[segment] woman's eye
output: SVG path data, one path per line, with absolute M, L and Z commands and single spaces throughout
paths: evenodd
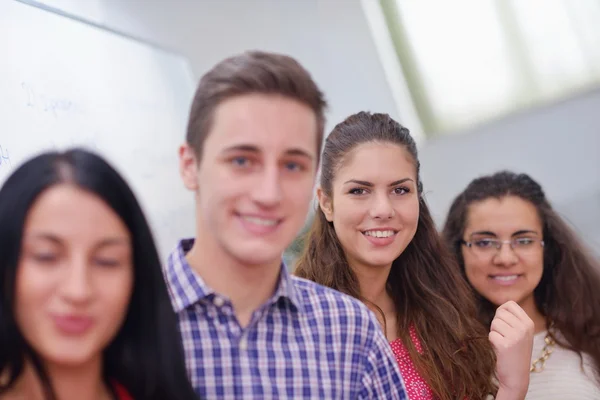
M 534 241 L 533 239 L 529 238 L 519 238 L 515 240 L 515 243 L 519 246 L 526 246 L 531 245 Z
M 474 242 L 475 246 L 483 248 L 490 247 L 495 243 L 493 240 L 487 240 L 483 239 L 485 240 L 479 240 Z
M 350 194 L 359 195 L 365 194 L 366 192 L 366 190 L 361 188 L 354 188 L 349 191 Z
M 95 263 L 100 266 L 107 267 L 114 267 L 119 265 L 119 261 L 114 259 L 104 258 L 99 258 L 95 260 Z
M 50 263 L 55 262 L 58 258 L 58 256 L 54 254 L 50 253 L 38 253 L 33 255 L 34 260 L 41 263 Z

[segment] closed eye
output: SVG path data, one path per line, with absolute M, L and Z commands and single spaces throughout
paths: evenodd
M 119 265 L 120 264 L 118 260 L 105 258 L 98 258 L 94 260 L 97 265 L 105 267 L 115 267 Z
M 54 254 L 48 253 L 39 253 L 33 255 L 34 260 L 40 263 L 45 263 L 47 264 L 55 262 L 58 258 L 58 256 Z

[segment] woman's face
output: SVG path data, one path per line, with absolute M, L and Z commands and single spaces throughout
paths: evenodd
M 322 191 L 318 191 L 321 208 L 328 220 L 332 222 L 337 236 L 346 254 L 347 259 L 352 266 L 387 267 L 403 252 L 415 235 L 419 217 L 419 195 L 417 191 L 417 179 L 414 161 L 404 147 L 390 143 L 373 142 L 359 145 L 348 154 L 333 179 L 333 199 L 327 197 Z
M 533 292 L 539 283 L 543 273 L 543 226 L 536 208 L 532 203 L 515 196 L 506 196 L 499 199 L 491 198 L 471 204 L 468 209 L 468 214 L 465 232 L 462 239 L 471 243 L 471 247 L 463 245 L 462 251 L 467 279 L 479 294 L 498 306 L 509 300 L 515 301 L 529 312 L 535 307 Z
M 125 318 L 133 287 L 133 266 L 131 237 L 124 223 L 110 207 L 95 195 L 69 184 L 59 184 L 48 189 L 40 195 L 31 208 L 26 218 L 16 281 L 16 300 L 15 311 L 18 327 L 29 344 L 45 363 L 72 366 L 82 365 L 100 357 L 103 350 L 116 335 Z

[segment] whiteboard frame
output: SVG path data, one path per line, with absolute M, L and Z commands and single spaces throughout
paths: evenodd
M 140 43 L 181 58 L 188 64 L 188 68 L 191 68 L 189 59 L 179 52 L 146 39 L 112 28 L 108 26 L 80 16 L 73 13 L 67 12 L 59 8 L 51 6 L 37 0 L 12 0 L 19 3 L 20 3 L 52 13 L 105 31 L 136 42 Z

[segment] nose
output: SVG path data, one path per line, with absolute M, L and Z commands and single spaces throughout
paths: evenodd
M 280 173 L 277 167 L 273 165 L 273 167 L 264 168 L 258 175 L 252 189 L 252 197 L 255 202 L 259 203 L 262 207 L 271 208 L 278 205 L 282 199 L 282 185 Z
M 85 260 L 73 260 L 68 266 L 61 285 L 61 293 L 63 298 L 69 302 L 78 304 L 85 303 L 92 297 L 93 286 L 92 283 L 92 275 L 90 268 Z
M 379 219 L 390 219 L 395 215 L 395 211 L 388 196 L 384 194 L 374 196 L 374 201 L 371 207 L 371 217 Z
M 500 248 L 494 256 L 493 260 L 495 264 L 502 266 L 511 266 L 517 263 L 518 259 L 517 255 L 512 248 L 509 243 L 502 243 Z

